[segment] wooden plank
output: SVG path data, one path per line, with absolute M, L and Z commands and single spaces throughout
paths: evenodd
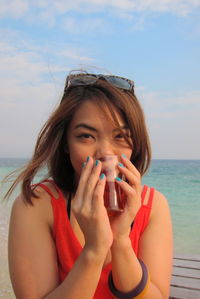
M 183 254 L 185 255 L 176 255 L 174 256 L 173 265 L 173 273 L 171 282 L 170 293 L 170 299 L 200 299 L 200 255 L 187 255 Z
M 191 260 L 200 261 L 200 254 L 176 254 L 175 252 L 174 257 L 174 259 L 186 259 Z
M 200 270 L 184 268 L 176 267 L 177 266 L 173 267 L 173 275 L 175 276 L 179 276 L 192 278 L 196 278 L 200 279 Z
M 185 289 L 181 288 L 173 287 L 171 285 L 170 294 L 170 299 L 200 299 L 200 292 L 198 291 Z
M 190 289 L 195 290 L 200 292 L 200 280 L 198 279 L 185 277 L 177 276 L 172 276 L 171 285 L 171 286 L 180 287 L 186 289 Z
M 190 260 L 178 259 L 174 259 L 173 264 L 173 266 L 187 268 L 200 270 L 200 261 Z

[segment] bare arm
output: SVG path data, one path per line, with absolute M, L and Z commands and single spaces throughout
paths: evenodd
M 56 252 L 54 242 L 51 234 L 50 223 L 53 216 L 49 199 L 45 198 L 34 200 L 34 206 L 25 205 L 20 196 L 14 203 L 10 220 L 9 243 L 9 266 L 11 279 L 16 298 L 23 299 L 39 299 L 43 298 L 47 299 L 56 298 L 62 299 L 92 298 L 97 286 L 105 257 L 103 253 L 98 255 L 93 253 L 89 248 L 85 248 L 76 262 L 72 270 L 63 282 L 59 286 Z
M 128 181 L 128 183 L 124 181 L 118 181 L 118 183 L 124 191 L 126 193 L 127 199 L 124 211 L 118 218 L 112 220 L 113 239 L 114 239 L 111 249 L 112 251 L 112 266 L 114 285 L 120 290 L 124 292 L 128 292 L 134 289 L 139 283 L 141 279 L 142 271 L 140 264 L 132 248 L 129 235 L 130 226 L 138 210 L 138 204 L 141 204 L 141 194 L 142 190 L 141 181 L 141 175 L 134 165 L 127 158 L 123 157 L 124 168 L 120 166 L 120 171 L 124 174 Z M 154 197 L 149 223 L 142 235 L 139 241 L 139 256 L 147 266 L 150 274 L 150 284 L 144 298 L 147 299 L 167 299 L 169 294 L 169 289 L 172 265 L 172 250 L 173 246 L 172 241 L 172 230 L 171 219 L 167 201 L 163 195 L 156 191 Z M 147 194 L 144 203 L 145 203 L 148 196 Z
M 150 284 L 147 292 L 144 298 L 148 299 L 153 298 L 158 299 L 169 298 L 169 290 L 172 265 L 172 250 L 173 246 L 172 237 L 172 230 L 171 219 L 167 202 L 163 195 L 157 192 L 156 191 L 155 195 L 152 213 L 149 224 L 141 237 L 139 245 L 139 257 L 145 262 L 150 274 Z M 130 241 L 127 237 L 122 240 L 113 242 L 112 249 L 112 269 L 115 280 L 116 287 L 122 291 L 127 292 L 137 286 L 141 278 L 141 268 L 136 256 L 132 249 Z
M 43 298 L 46 299 L 51 299 L 58 298 L 62 299 L 67 298 L 65 299 L 85 298 L 92 299 L 94 295 L 100 276 L 102 269 L 104 258 L 96 256 L 94 253 L 84 248 L 83 250 L 67 277 L 62 283 L 61 285 L 48 295 Z

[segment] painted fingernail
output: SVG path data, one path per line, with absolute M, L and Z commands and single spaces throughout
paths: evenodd
M 123 167 L 125 166 L 121 163 L 119 163 L 117 164 L 121 167 Z
M 86 163 L 89 161 L 90 157 L 88 156 L 86 160 Z
M 105 175 L 103 172 L 100 177 L 100 179 L 102 179 L 106 176 Z
M 122 179 L 118 177 L 116 177 L 115 180 L 120 182 L 121 180 L 122 182 Z
M 98 166 L 99 162 L 99 160 L 96 160 L 95 162 L 95 166 Z
M 123 156 L 121 157 L 126 158 L 126 155 L 124 154 L 121 155 Z
M 82 167 L 83 169 L 86 164 L 86 162 L 85 162 L 83 164 L 82 162 Z

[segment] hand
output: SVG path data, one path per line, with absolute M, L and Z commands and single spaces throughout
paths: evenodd
M 122 156 L 122 160 L 123 166 L 117 165 L 120 171 L 126 178 L 128 182 L 121 180 L 116 182 L 122 189 L 126 195 L 126 201 L 124 211 L 118 215 L 114 217 L 110 218 L 111 225 L 113 233 L 114 240 L 116 240 L 129 237 L 130 229 L 132 223 L 135 217 L 137 212 L 141 205 L 141 192 L 142 188 L 141 183 L 141 176 L 139 172 L 131 162 L 128 158 Z
M 94 162 L 90 156 L 88 160 L 84 166 L 80 178 L 76 194 L 72 202 L 72 209 L 83 233 L 85 238 L 85 247 L 90 250 L 91 250 L 97 254 L 101 253 L 106 254 L 110 248 L 113 240 L 113 237 L 107 212 L 104 206 L 104 199 L 103 197 L 105 185 L 105 177 L 100 179 L 101 168 L 102 166 L 100 161 Z

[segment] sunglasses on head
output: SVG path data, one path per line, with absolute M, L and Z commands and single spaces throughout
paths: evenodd
M 100 79 L 102 79 L 106 81 L 112 85 L 116 87 L 121 89 L 130 91 L 134 92 L 134 83 L 133 81 L 122 77 L 111 75 L 95 74 L 83 73 L 79 73 L 77 74 L 72 74 L 68 75 L 66 80 L 65 91 L 70 87 L 77 86 L 90 85 L 94 84 Z

